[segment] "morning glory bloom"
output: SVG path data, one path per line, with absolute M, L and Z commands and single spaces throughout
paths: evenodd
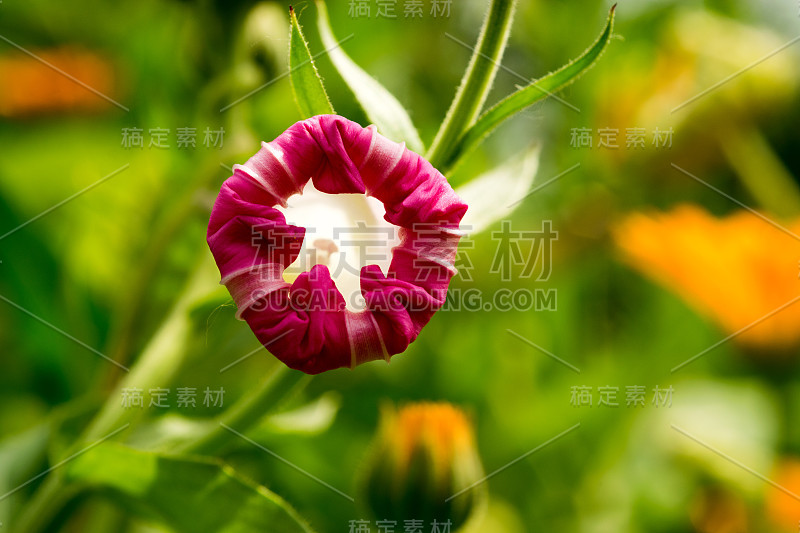
M 221 273 L 221 283 L 227 287 L 237 307 L 237 317 L 247 322 L 261 343 L 288 366 L 312 374 L 343 367 L 351 368 L 366 362 L 390 357 L 404 351 L 445 301 L 449 281 L 456 272 L 453 265 L 461 232 L 458 227 L 467 207 L 454 192 L 443 175 L 421 156 L 380 135 L 373 126 L 365 128 L 338 115 L 318 115 L 294 124 L 272 142 L 267 143 L 243 165 L 235 165 L 233 175 L 224 182 L 211 214 L 207 240 Z M 335 194 L 356 194 L 374 198 L 384 206 L 383 228 L 387 223 L 397 228 L 397 245 L 392 249 L 390 261 L 383 271 L 378 264 L 368 264 L 359 270 L 361 305 L 343 297 L 328 268 L 331 257 L 340 251 L 334 240 L 326 236 L 304 244 L 307 228 L 286 222 L 286 212 L 293 218 L 289 198 L 306 192 L 318 198 Z M 286 275 L 286 269 L 311 247 L 314 253 L 313 266 L 295 277 Z M 366 200 L 359 205 L 370 211 Z

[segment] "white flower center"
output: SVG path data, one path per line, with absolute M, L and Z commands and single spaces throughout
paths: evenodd
M 360 289 L 360 268 L 370 264 L 377 264 L 385 274 L 391 261 L 391 250 L 399 241 L 397 228 L 384 220 L 385 209 L 380 201 L 362 194 L 328 194 L 319 192 L 309 180 L 302 193 L 291 196 L 287 201 L 289 208 L 277 208 L 285 215 L 287 223 L 307 228 L 299 258 L 287 268 L 284 277 L 290 283 L 301 273 L 307 271 L 315 264 L 326 265 L 338 289 L 345 299 L 347 308 L 351 310 L 364 309 L 364 301 Z

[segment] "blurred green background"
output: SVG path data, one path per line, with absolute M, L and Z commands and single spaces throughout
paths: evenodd
M 539 229 L 545 219 L 560 233 L 553 252 L 553 274 L 546 282 L 491 273 L 500 223 L 474 237 L 472 280 L 455 278 L 452 289 L 556 289 L 557 310 L 439 312 L 408 351 L 390 362 L 321 374 L 284 408 L 297 416 L 268 419 L 254 439 L 344 492 L 354 495 L 383 402 L 449 401 L 470 413 L 484 469 L 493 472 L 580 422 L 580 427 L 488 479 L 489 504 L 478 531 L 683 532 L 790 532 L 800 521 L 800 480 L 795 464 L 800 461 L 798 335 L 800 315 L 788 308 L 763 321 L 781 320 L 775 341 L 742 342 L 722 317 L 726 309 L 701 302 L 735 300 L 743 328 L 777 308 L 743 295 L 773 292 L 785 303 L 800 295 L 800 244 L 776 226 L 798 228 L 797 190 L 800 185 L 800 44 L 775 51 L 800 34 L 800 15 L 796 2 L 730 0 L 634 2 L 620 1 L 615 38 L 596 67 L 559 96 L 579 111 L 549 98 L 507 122 L 449 178 L 460 185 L 538 140 L 543 147 L 538 184 L 577 164 L 581 166 L 528 197 L 510 218 L 513 229 Z M 0 438 L 0 493 L 5 493 L 48 467 L 36 447 L 64 447 L 108 395 L 119 374 L 112 365 L 73 339 L 130 366 L 165 322 L 196 265 L 208 262 L 205 231 L 213 197 L 230 170 L 301 117 L 294 103 L 286 72 L 289 3 L 144 1 L 132 2 L 5 0 L 0 9 L 0 236 L 0 262 Z M 448 17 L 433 17 L 427 0 L 422 18 L 406 19 L 400 1 L 396 18 L 352 16 L 347 1 L 328 5 L 333 27 L 351 57 L 392 91 L 408 109 L 426 145 L 433 139 L 469 58 L 469 51 L 445 34 L 473 44 L 486 7 L 483 2 L 455 2 Z M 173 396 L 177 387 L 224 389 L 226 405 L 248 393 L 277 363 L 263 350 L 222 374 L 218 371 L 259 346 L 246 324 L 234 320 L 234 308 L 211 301 L 191 309 L 186 364 L 170 383 L 172 408 L 145 410 L 151 420 L 171 413 L 194 418 L 215 416 L 220 407 L 177 408 Z M 490 103 L 578 55 L 599 33 L 610 5 L 579 0 L 567 3 L 521 2 Z M 747 269 L 715 229 L 676 222 L 661 230 L 691 236 L 713 250 L 703 262 L 673 243 L 646 268 L 620 226 L 634 212 L 668 211 L 690 203 L 720 219 L 745 210 L 737 201 L 761 212 L 771 223 L 750 214 L 757 231 L 782 236 L 745 249 L 761 267 Z M 366 511 L 255 448 L 243 443 L 224 458 L 238 470 L 284 497 L 320 532 L 343 532 Z M 116 516 L 112 500 L 98 495 L 76 502 L 64 531 L 145 530 L 158 527 L 134 515 Z M 366 126 L 368 121 L 325 55 L 316 61 L 337 112 Z M 313 2 L 295 5 L 313 54 L 322 51 Z M 0 519 L 13 531 L 9 516 L 25 504 L 37 482 L 0 502 Z M 49 69 L 10 43 L 15 43 L 112 98 L 119 107 Z M 687 292 L 665 271 L 684 264 L 683 278 L 736 280 L 721 288 L 705 281 Z M 598 406 L 598 387 L 619 387 L 618 407 Z M 579 406 L 571 401 L 574 387 L 593 387 L 593 406 Z M 177 147 L 177 128 L 197 128 L 196 147 Z M 645 406 L 626 406 L 626 387 L 645 386 Z M 169 128 L 168 149 L 149 146 L 151 128 Z M 142 128 L 144 148 L 123 146 L 124 129 Z M 674 389 L 671 407 L 651 403 L 655 386 Z M 130 166 L 38 219 L 30 220 L 125 165 Z M 34 458 L 25 467 L 11 450 L 23 437 Z M 646 130 L 645 146 L 625 146 L 628 127 Z M 575 147 L 571 138 L 580 127 L 591 130 L 593 147 Z M 223 147 L 204 146 L 205 129 L 224 130 Z M 617 148 L 598 145 L 602 129 L 618 130 Z M 671 146 L 653 146 L 654 130 L 672 130 Z M 61 421 L 37 441 L 34 429 L 51 420 Z M 683 107 L 684 103 L 735 73 L 736 77 Z M 269 85 L 222 113 L 220 109 L 270 81 Z M 648 236 L 657 252 L 668 238 L 656 232 Z M 675 372 L 671 369 L 710 348 L 699 359 Z M 576 374 L 544 350 L 581 369 Z M 673 164 L 720 190 L 706 187 Z

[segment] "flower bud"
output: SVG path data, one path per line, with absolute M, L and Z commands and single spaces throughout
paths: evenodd
M 285 39 L 289 23 L 284 7 L 270 2 L 262 2 L 255 5 L 246 16 L 241 29 L 237 36 L 234 54 L 235 62 L 250 65 L 260 69 L 264 79 L 269 80 L 281 74 L 287 67 L 287 59 Z
M 484 476 L 476 448 L 471 424 L 463 411 L 447 403 L 420 403 L 406 406 L 397 411 L 392 408 L 384 409 L 381 424 L 374 446 L 373 454 L 369 462 L 363 487 L 366 493 L 364 498 L 376 519 L 398 521 L 416 520 L 428 525 L 435 523 L 444 524 L 449 522 L 452 532 L 464 525 L 485 500 L 485 485 L 479 482 Z

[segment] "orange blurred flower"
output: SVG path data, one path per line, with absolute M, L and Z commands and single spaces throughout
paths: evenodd
M 112 67 L 109 62 L 94 53 L 67 48 L 33 52 L 50 66 L 30 56 L 16 53 L 0 58 L 0 79 L 8 81 L 0 85 L 0 116 L 17 117 L 79 109 L 87 111 L 105 110 L 109 108 L 109 102 L 56 70 L 61 70 L 100 93 L 113 97 L 114 90 L 113 83 L 114 76 Z
M 767 514 L 771 521 L 783 531 L 796 532 L 800 518 L 800 501 L 796 495 L 800 495 L 800 459 L 794 458 L 786 458 L 779 464 L 773 476 L 774 482 L 785 490 L 769 487 L 766 494 L 766 500 Z
M 387 437 L 394 441 L 393 451 L 401 469 L 406 470 L 416 447 L 424 446 L 430 450 L 436 468 L 443 470 L 449 466 L 457 454 L 470 452 L 474 446 L 471 423 L 463 412 L 451 404 L 423 402 L 406 406 L 396 413 L 384 411 L 384 431 L 388 433 Z
M 731 334 L 741 331 L 736 339 L 748 347 L 777 349 L 791 347 L 800 341 L 800 301 L 787 305 L 800 295 L 800 241 L 749 212 L 741 211 L 723 218 L 717 218 L 697 206 L 685 205 L 663 214 L 634 214 L 622 222 L 614 232 L 615 241 L 633 267 L 673 290 Z M 800 233 L 800 220 L 796 220 L 786 227 L 793 233 Z
M 746 505 L 742 499 L 734 493 L 718 487 L 705 487 L 697 496 L 690 510 L 690 518 L 695 528 L 698 533 L 747 533 L 752 530 Z

